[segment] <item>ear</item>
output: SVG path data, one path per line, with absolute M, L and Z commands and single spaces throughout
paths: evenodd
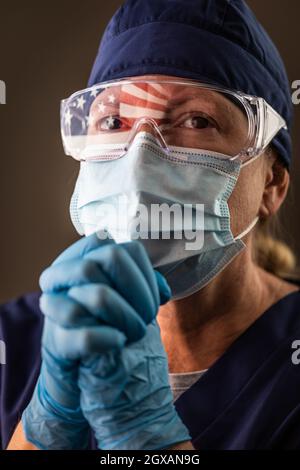
M 290 181 L 290 177 L 288 172 L 279 159 L 279 158 L 273 155 L 271 158 L 267 158 L 266 168 L 265 175 L 265 186 L 262 199 L 261 204 L 259 211 L 259 216 L 262 218 L 266 218 L 274 214 L 278 211 L 286 196 L 289 186 Z

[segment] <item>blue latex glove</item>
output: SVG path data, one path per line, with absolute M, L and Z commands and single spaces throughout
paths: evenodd
M 161 341 L 160 330 L 156 320 L 153 320 L 147 327 L 146 335 L 138 341 L 125 346 L 117 352 L 112 352 L 103 356 L 98 355 L 82 361 L 79 377 L 79 384 L 81 391 L 81 406 L 84 414 L 94 431 L 99 449 L 106 450 L 153 450 L 169 448 L 174 444 L 191 440 L 191 436 L 177 413 L 173 403 L 173 398 L 168 379 L 168 364 L 166 354 Z
M 170 291 L 163 277 L 154 271 L 143 247 L 137 241 L 118 245 L 112 243 L 104 244 L 98 249 L 90 251 L 84 258 L 97 262 L 98 266 L 111 284 L 83 283 L 69 289 L 68 295 L 88 312 L 92 317 L 121 330 L 126 336 L 126 346 L 101 354 L 88 355 L 82 358 L 79 379 L 82 411 L 93 429 L 100 449 L 159 449 L 168 447 L 176 443 L 190 440 L 190 435 L 180 419 L 173 404 L 173 398 L 168 379 L 168 362 L 161 340 L 159 328 L 155 318 L 159 304 L 169 299 Z M 58 315 L 56 307 L 45 309 L 59 328 L 65 329 L 64 338 L 73 324 L 86 324 L 87 319 L 75 317 L 73 310 L 64 309 L 64 316 Z M 44 286 L 51 290 L 59 285 L 66 286 L 68 282 L 65 269 L 62 271 L 58 269 L 48 271 L 44 278 Z M 73 263 L 69 274 L 76 267 Z
M 32 400 L 22 416 L 22 422 L 26 437 L 38 447 L 44 449 L 73 449 L 85 448 L 87 444 L 87 423 L 84 418 L 79 403 L 79 389 L 77 384 L 79 360 L 95 353 L 105 354 L 111 351 L 118 351 L 126 341 L 136 341 L 145 334 L 146 325 L 141 316 L 148 322 L 155 316 L 161 299 L 168 299 L 163 292 L 166 287 L 163 281 L 160 296 L 157 281 L 153 269 L 142 274 L 139 267 L 124 248 L 110 249 L 109 245 L 117 246 L 110 240 L 102 241 L 95 235 L 80 240 L 65 251 L 41 276 L 40 284 L 44 293 L 41 297 L 41 309 L 46 316 L 42 342 L 42 364 L 41 373 Z M 96 313 L 89 311 L 71 297 L 73 286 L 81 286 L 90 297 L 93 289 L 95 302 L 99 298 L 102 304 Z M 105 259 L 115 255 L 117 249 L 126 265 L 126 274 L 121 282 L 117 276 L 118 266 L 107 276 L 101 266 L 100 260 L 105 266 Z M 144 298 L 144 308 L 139 307 Z M 144 252 L 138 258 L 143 260 Z M 116 285 L 121 294 L 116 291 Z

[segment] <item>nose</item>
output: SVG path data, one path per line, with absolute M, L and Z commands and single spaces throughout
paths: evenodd
M 155 135 L 157 132 L 154 126 L 149 122 L 141 122 L 137 127 L 137 132 L 142 132 L 142 131 L 150 133 L 155 136 Z
M 168 147 L 162 134 L 156 122 L 153 118 L 143 117 L 136 120 L 133 127 L 129 137 L 128 143 L 126 147 L 129 148 L 136 135 L 140 132 L 146 132 L 151 134 L 159 143 L 166 151 L 168 151 Z

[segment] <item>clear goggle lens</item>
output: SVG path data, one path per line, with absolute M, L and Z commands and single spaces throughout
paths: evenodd
M 169 152 L 178 147 L 207 151 L 235 158 L 243 155 L 248 158 L 256 155 L 286 122 L 261 98 L 252 97 L 196 82 L 182 82 L 174 80 L 127 80 L 123 79 L 115 82 L 107 82 L 76 93 L 61 103 L 61 129 L 65 152 L 79 160 L 106 160 L 124 155 L 137 132 L 146 125 L 150 126 L 163 147 Z

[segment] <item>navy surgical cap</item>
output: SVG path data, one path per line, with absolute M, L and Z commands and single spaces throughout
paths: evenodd
M 283 128 L 271 142 L 285 163 L 289 167 L 291 159 L 291 144 L 290 129 L 292 118 L 292 101 L 290 95 L 290 87 L 283 62 L 275 46 L 252 12 L 243 0 L 127 0 L 116 12 L 109 22 L 103 35 L 98 53 L 89 80 L 88 86 L 104 81 L 127 77 L 151 74 L 160 74 L 195 79 L 262 97 L 287 121 L 288 131 Z

